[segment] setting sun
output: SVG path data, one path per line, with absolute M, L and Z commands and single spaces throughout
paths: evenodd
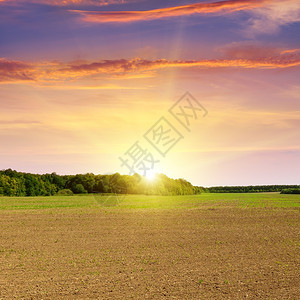
M 145 176 L 148 181 L 154 181 L 155 177 L 156 179 L 156 175 L 153 171 L 151 172 L 149 171 L 146 176 Z

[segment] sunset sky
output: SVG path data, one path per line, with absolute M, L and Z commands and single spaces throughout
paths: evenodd
M 92 172 L 96 174 L 119 173 L 128 174 L 129 170 L 121 164 L 120 159 L 137 140 L 158 161 L 153 170 L 173 178 L 184 178 L 195 185 L 208 186 L 225 185 L 300 184 L 300 0 L 179 1 L 175 0 L 0 0 L 0 169 L 11 168 L 22 172 L 72 174 Z M 162 116 L 183 136 L 164 157 L 143 137 Z M 197 120 L 192 120 L 189 131 L 168 111 L 186 92 L 190 93 L 208 113 L 204 118 L 199 109 Z

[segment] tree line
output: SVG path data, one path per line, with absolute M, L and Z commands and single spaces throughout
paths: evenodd
M 281 192 L 281 194 L 300 194 L 300 188 L 285 188 L 287 189 L 283 189 Z
M 95 175 L 92 173 L 72 175 L 59 175 L 55 173 L 41 175 L 37 174 L 25 173 L 8 169 L 0 171 L 0 195 L 7 196 L 47 196 L 59 194 L 63 195 L 93 193 L 116 193 L 131 194 L 166 195 L 188 195 L 206 193 L 242 193 L 265 192 L 278 192 L 295 193 L 300 190 L 300 185 L 275 185 L 253 186 L 227 186 L 211 187 L 207 188 L 199 186 L 194 186 L 189 182 L 183 179 L 172 179 L 163 174 L 157 174 L 155 180 L 149 181 L 138 174 L 131 175 L 121 175 L 117 173 L 109 175 Z
M 47 196 L 59 194 L 65 194 L 106 193 L 146 194 L 163 195 L 187 195 L 195 193 L 195 189 L 191 183 L 183 179 L 172 179 L 163 174 L 158 174 L 153 182 L 147 180 L 138 174 L 131 175 L 121 175 L 117 173 L 109 175 L 95 175 L 92 173 L 72 175 L 57 175 L 56 173 L 42 174 L 44 175 L 19 172 L 9 169 L 0 171 L 0 195 L 9 196 Z
M 201 187 L 202 191 L 202 192 L 217 193 L 250 193 L 269 192 L 281 192 L 284 190 L 289 190 L 291 189 L 300 191 L 300 185 L 259 185 L 257 186 L 221 186 L 205 188 Z

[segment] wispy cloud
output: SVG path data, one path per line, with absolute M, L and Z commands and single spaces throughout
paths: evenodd
M 224 12 L 231 12 L 245 10 L 250 10 L 265 5 L 263 4 L 271 1 L 269 0 L 228 0 L 224 1 L 208 3 L 198 3 L 186 5 L 143 11 L 93 11 L 75 10 L 71 11 L 81 15 L 84 21 L 89 22 L 105 23 L 106 22 L 129 22 L 160 19 L 164 18 L 182 16 L 186 16 L 194 14 L 204 14 Z
M 169 60 L 165 59 L 147 60 L 139 58 L 131 59 L 104 60 L 92 62 L 75 62 L 71 63 L 53 62 L 48 62 L 31 64 L 23 62 L 0 59 L 0 81 L 4 82 L 26 80 L 33 80 L 40 83 L 73 81 L 95 75 L 101 75 L 110 78 L 117 75 L 117 78 L 136 78 L 143 77 L 142 74 L 149 71 L 156 72 L 162 69 L 175 68 L 194 68 L 198 69 L 227 68 L 258 69 L 279 69 L 300 66 L 300 53 L 291 53 L 272 57 L 232 59 L 194 60 Z
M 260 7 L 256 9 L 251 12 L 252 16 L 247 25 L 246 31 L 248 35 L 253 36 L 259 34 L 268 34 L 277 33 L 281 26 L 288 25 L 300 21 L 300 2 L 297 0 L 275 0 L 267 2 L 267 5 Z
M 281 55 L 286 54 L 298 52 L 300 52 L 300 49 L 286 49 L 288 50 L 284 50 L 280 52 Z
M 0 0 L 0 4 L 1 2 L 10 3 L 25 3 L 43 4 L 57 6 L 78 6 L 82 5 L 97 6 L 105 6 L 113 4 L 123 4 L 129 2 L 128 0 Z
M 273 46 L 267 45 L 260 43 L 256 43 L 252 41 L 244 41 L 240 42 L 234 42 L 218 48 L 215 50 L 222 53 L 228 59 L 254 59 L 266 57 L 272 57 L 289 53 L 293 53 L 295 50 L 289 50 L 280 52 L 280 49 Z
M 17 81 L 21 80 L 22 81 L 26 80 L 26 81 L 34 79 L 32 77 L 34 70 L 34 68 L 29 64 L 24 62 L 18 61 L 13 61 L 7 60 L 4 58 L 0 58 L 0 82 L 11 81 Z
M 261 68 L 265 69 L 272 68 L 286 68 L 300 65 L 300 55 L 289 55 L 283 56 L 255 59 L 227 59 L 205 60 L 176 60 L 172 61 L 164 59 L 154 60 L 149 60 L 137 59 L 127 60 L 123 59 L 119 60 L 108 60 L 78 65 L 70 65 L 57 71 L 66 75 L 71 74 L 79 74 L 88 75 L 94 72 L 99 73 L 124 73 L 137 71 L 152 70 L 166 68 L 198 67 L 209 68 L 229 67 L 252 68 Z

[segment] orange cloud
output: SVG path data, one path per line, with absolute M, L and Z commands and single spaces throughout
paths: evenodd
M 286 54 L 294 53 L 300 51 L 300 49 L 287 49 L 289 50 L 284 50 L 280 52 L 281 55 Z
M 227 12 L 231 12 L 245 10 L 250 10 L 265 5 L 263 4 L 271 0 L 225 0 L 227 1 L 222 1 L 210 3 L 198 3 L 180 6 L 143 11 L 94 11 L 72 10 L 70 11 L 73 12 L 78 13 L 82 16 L 84 21 L 91 22 L 103 23 L 108 22 L 128 22 L 159 19 L 163 18 L 181 16 L 185 15 L 200 14 L 216 13 L 224 11 Z
M 0 58 L 0 82 L 10 81 L 27 80 L 32 80 L 32 73 L 33 69 L 31 65 L 23 62 L 17 61 L 11 61 L 7 60 L 4 58 Z
M 300 65 L 300 53 L 288 54 L 280 56 L 261 58 L 239 59 L 225 59 L 203 60 L 169 60 L 165 59 L 151 60 L 146 60 L 138 58 L 132 59 L 105 60 L 94 62 L 90 62 L 56 63 L 50 62 L 31 64 L 14 61 L 9 61 L 4 59 L 0 59 L 0 81 L 5 82 L 10 81 L 29 80 L 33 80 L 40 83 L 55 82 L 62 82 L 78 80 L 90 76 L 97 75 L 101 75 L 111 79 L 113 75 L 122 75 L 122 78 L 133 78 L 141 77 L 148 72 L 156 72 L 162 69 L 173 68 L 198 68 L 202 69 L 221 68 L 265 69 L 277 69 L 295 67 Z
M 129 2 L 126 0 L 18 0 L 20 1 L 12 0 L 0 0 L 0 3 L 3 2 L 11 3 L 16 2 L 37 3 L 35 4 L 44 4 L 56 6 L 70 6 L 83 5 L 100 6 L 104 6 L 114 4 L 123 4 Z
M 58 69 L 53 70 L 53 74 L 59 77 L 63 76 L 65 78 L 78 78 L 96 74 L 126 74 L 149 71 L 156 71 L 160 69 L 173 68 L 186 68 L 197 67 L 202 69 L 215 68 L 229 68 L 260 69 L 271 69 L 295 67 L 300 65 L 300 55 L 295 54 L 293 55 L 289 55 L 265 58 L 249 59 L 226 59 L 204 60 L 193 60 L 189 61 L 185 60 L 179 60 L 171 61 L 166 59 L 150 60 L 144 60 L 139 58 L 128 60 L 123 59 L 117 60 L 107 60 L 96 62 L 71 65 L 71 64 L 64 66 Z M 51 77 L 51 72 L 49 74 Z

